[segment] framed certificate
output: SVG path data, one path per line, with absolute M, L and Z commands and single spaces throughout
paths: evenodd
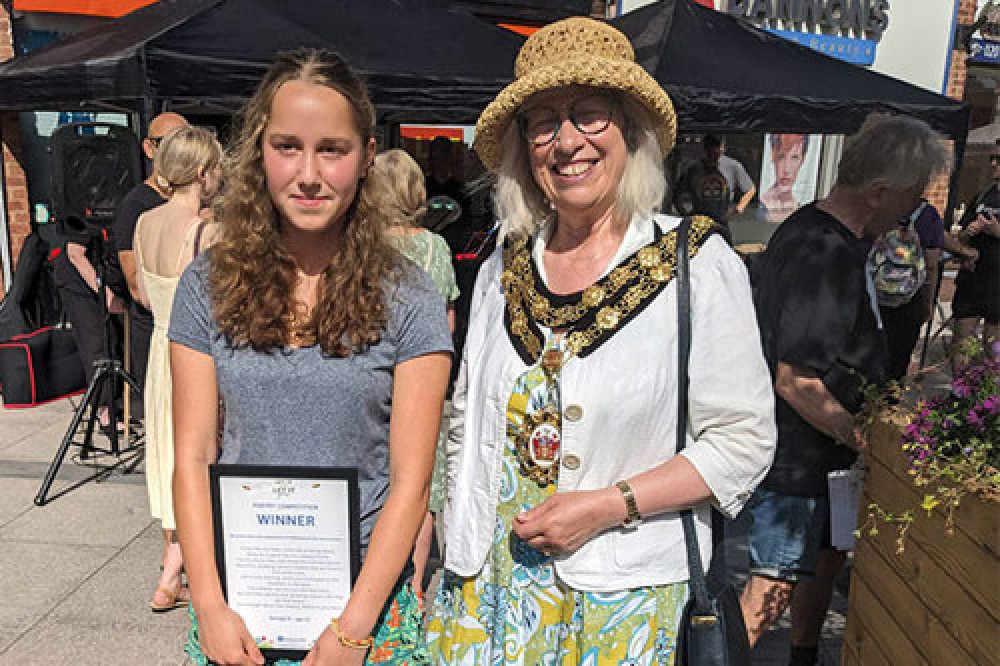
M 303 659 L 325 628 L 344 609 L 360 567 L 359 477 L 356 468 L 276 467 L 219 464 L 210 466 L 216 560 L 222 589 L 229 606 L 240 615 L 266 659 Z

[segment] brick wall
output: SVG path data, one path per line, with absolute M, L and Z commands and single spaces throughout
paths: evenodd
M 964 96 L 967 72 L 966 55 L 961 44 L 956 41 L 956 48 L 952 53 L 948 75 L 947 96 L 960 101 Z M 948 175 L 943 175 L 930 185 L 925 195 L 930 202 L 940 211 L 944 211 L 947 202 L 948 188 Z M 975 22 L 977 5 L 976 0 L 960 0 L 957 15 L 957 24 L 967 26 Z
M 2 145 L 4 200 L 6 206 L 12 258 L 15 263 L 24 240 L 30 232 L 30 213 L 23 162 L 23 156 L 19 124 L 15 113 L 0 113 L 0 134 Z M 13 40 L 11 24 L 11 0 L 0 0 L 0 61 L 5 61 L 13 57 Z M 0 284 L 4 280 L 0 272 Z M 4 292 L 7 285 L 3 285 Z

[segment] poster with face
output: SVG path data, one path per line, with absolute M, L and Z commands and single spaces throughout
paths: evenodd
M 814 200 L 816 194 L 821 135 L 791 134 L 765 134 L 761 176 L 760 213 L 768 221 L 776 224 L 781 222 L 801 206 Z

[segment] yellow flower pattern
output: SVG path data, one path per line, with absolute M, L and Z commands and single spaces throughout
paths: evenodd
M 520 540 L 510 529 L 514 516 L 543 502 L 556 488 L 554 483 L 543 487 L 521 474 L 515 451 L 513 434 L 519 431 L 526 414 L 544 405 L 546 398 L 545 373 L 536 364 L 517 380 L 507 407 L 507 443 L 502 464 L 498 508 L 493 543 L 482 572 L 468 579 L 444 572 L 426 634 L 432 663 L 436 666 L 668 666 L 674 663 L 676 630 L 688 591 L 685 583 L 601 593 L 575 591 L 559 579 L 552 559 Z

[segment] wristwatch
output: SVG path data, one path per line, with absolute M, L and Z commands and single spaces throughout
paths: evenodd
M 622 494 L 625 502 L 627 512 L 626 519 L 622 522 L 621 526 L 626 529 L 635 529 L 642 521 L 634 494 L 629 484 L 622 479 L 615 484 L 618 489 Z

